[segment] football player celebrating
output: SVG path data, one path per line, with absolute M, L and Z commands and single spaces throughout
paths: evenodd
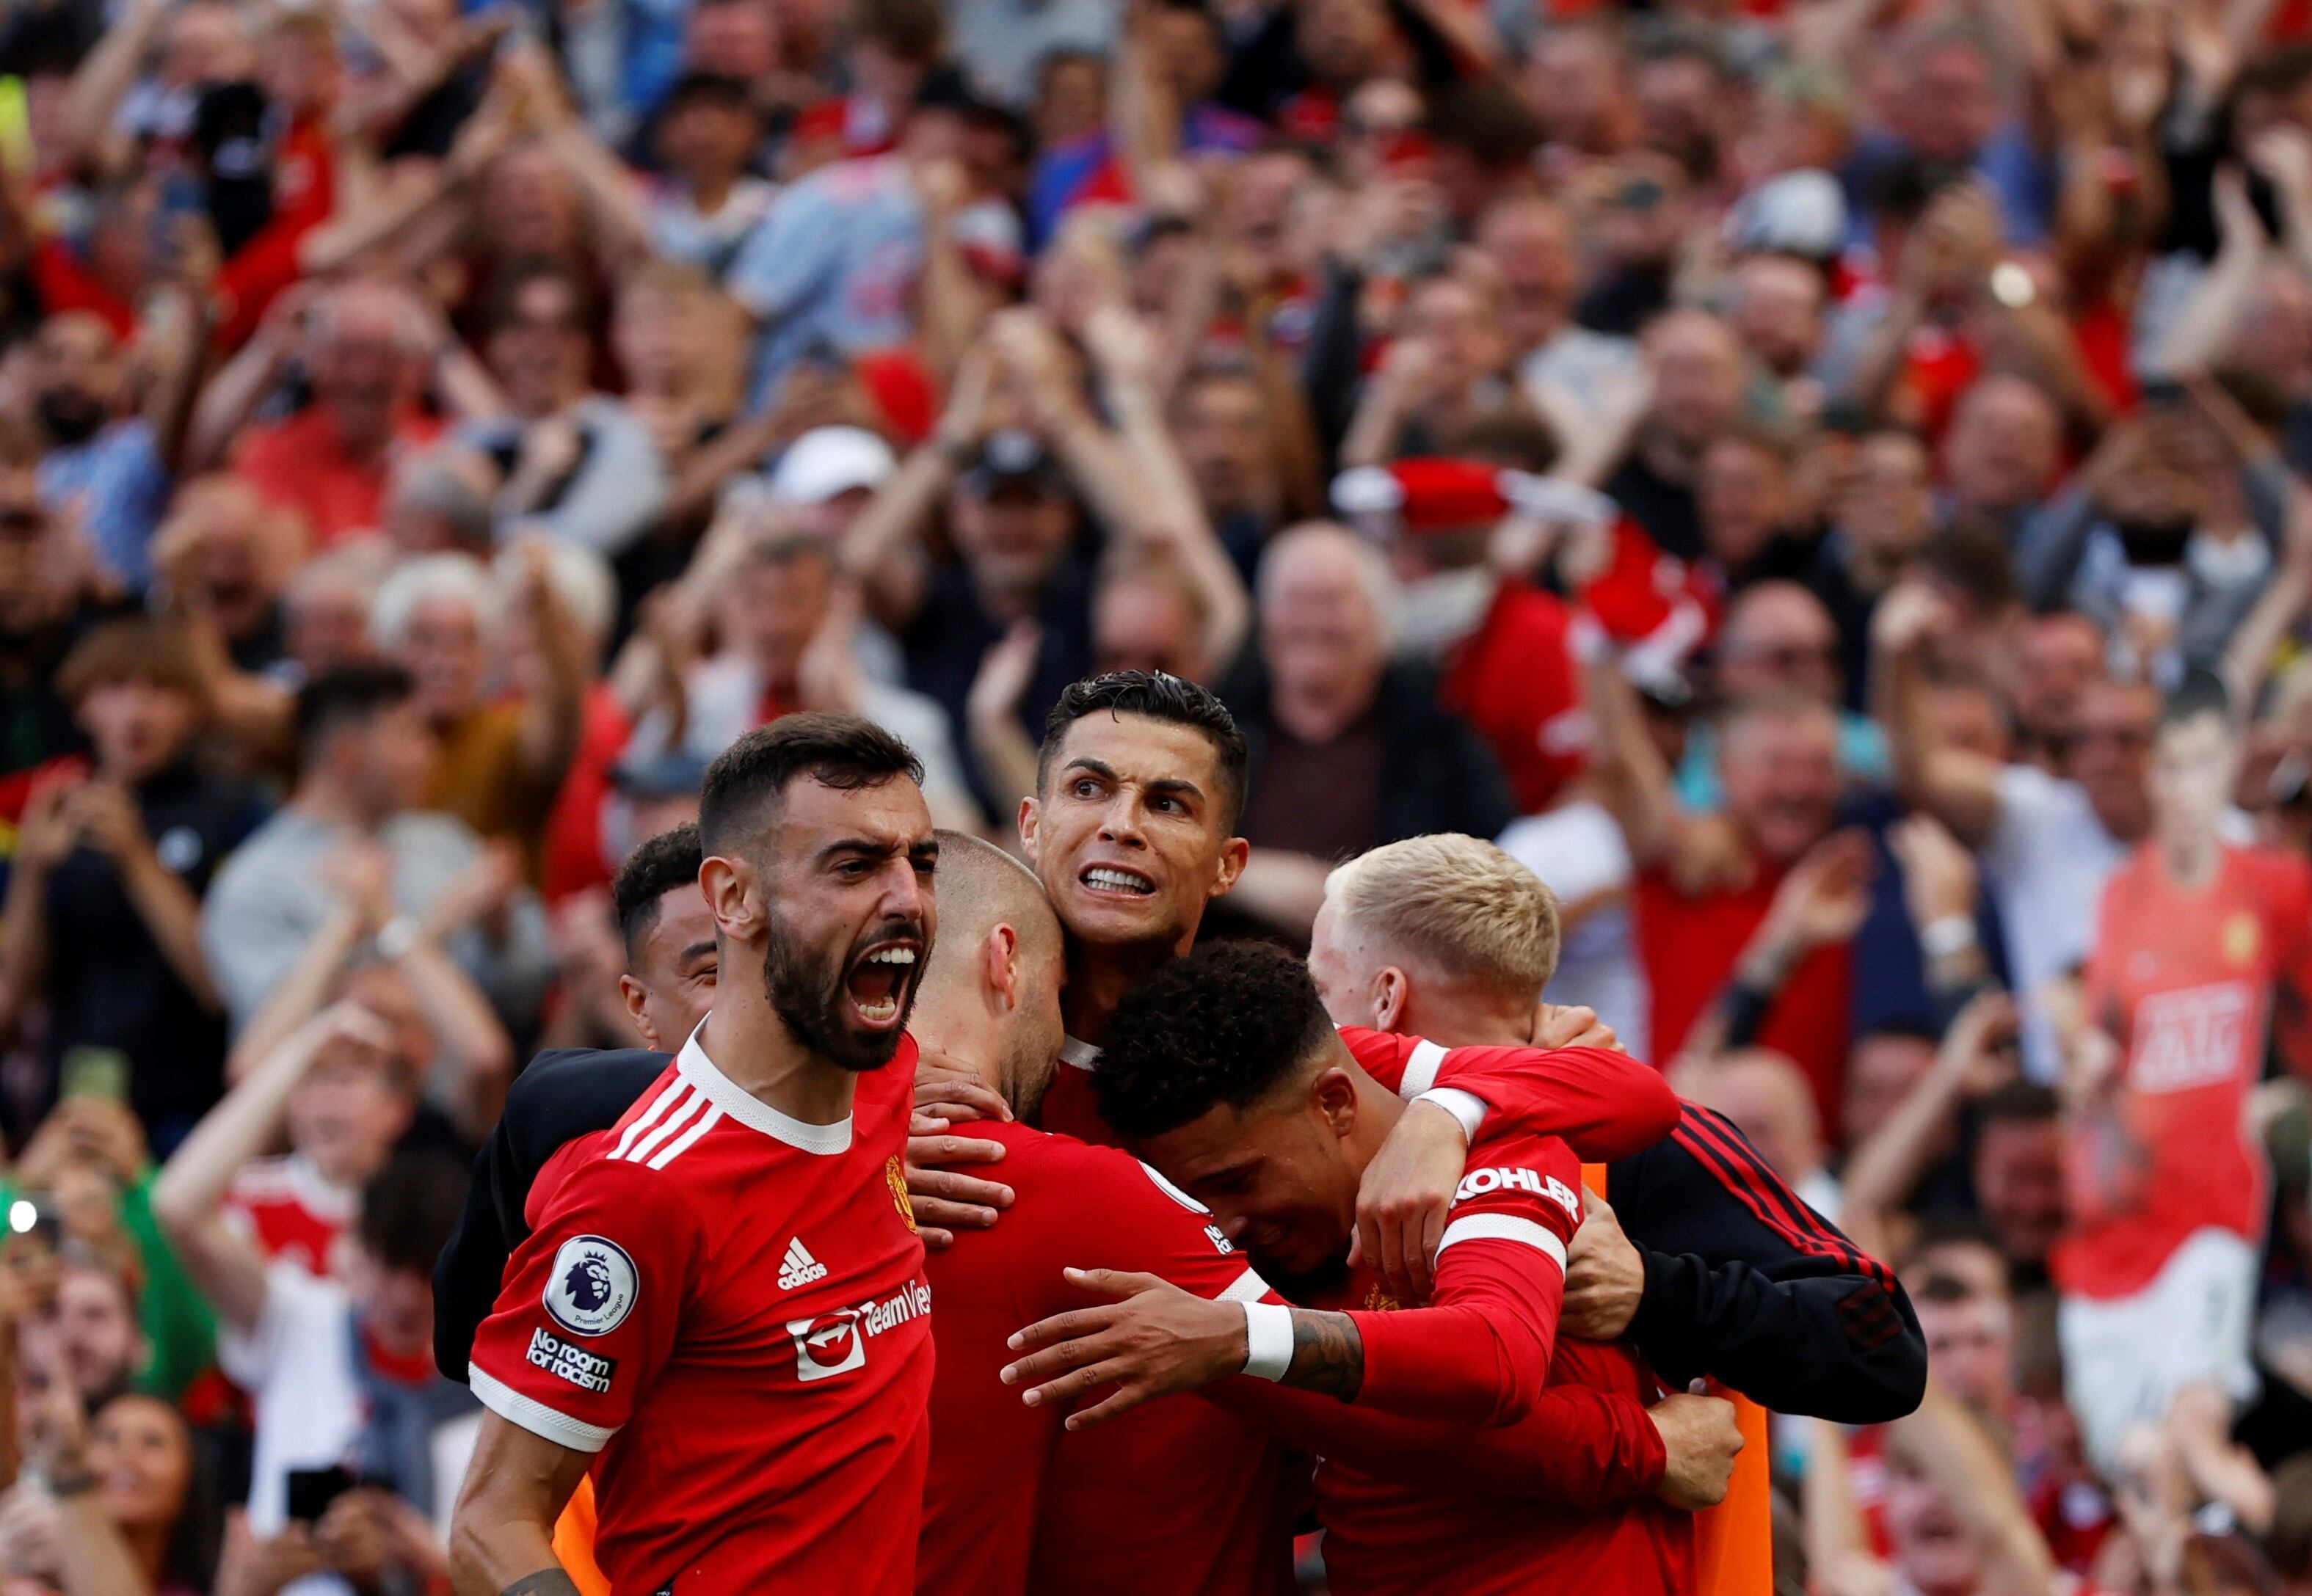
M 469 1382 L 488 1410 L 452 1525 L 452 1568 L 461 1592 L 546 1593 L 574 1589 L 550 1553 L 552 1527 L 580 1477 L 592 1468 L 600 1499 L 599 1561 L 615 1588 L 653 1592 L 680 1578 L 709 1590 L 910 1591 L 928 1439 L 930 1295 L 900 1175 L 915 1055 L 903 1030 L 935 927 L 935 840 L 913 754 L 889 734 L 856 717 L 799 713 L 749 734 L 710 767 L 702 800 L 700 884 L 714 919 L 722 973 L 710 1013 L 654 1086 L 610 1129 L 569 1143 L 540 1170 L 529 1205 L 537 1223 L 510 1260 L 497 1308 L 475 1339 Z
M 1482 1427 L 1514 1425 L 1537 1407 L 1545 1380 L 1624 1396 L 1629 1435 L 1600 1437 L 1608 1452 L 1654 1443 L 1642 1408 L 1658 1392 L 1633 1356 L 1622 1347 L 1555 1340 L 1567 1242 L 1580 1220 L 1579 1165 L 1567 1146 L 1491 1115 L 1477 1134 L 1435 1252 L 1428 1307 L 1406 1312 L 1349 1261 L 1361 1182 L 1408 1107 L 1359 1062 L 1368 1055 L 1386 1068 L 1398 1057 L 1391 1038 L 1335 1031 L 1304 966 L 1271 947 L 1226 943 L 1198 950 L 1148 976 L 1117 1005 L 1092 1082 L 1102 1119 L 1168 1177 L 1211 1208 L 1221 1229 L 1297 1300 L 1333 1312 L 1292 1312 L 1204 1301 L 1144 1275 L 1077 1270 L 1075 1281 L 1124 1300 L 1060 1314 L 1020 1331 L 1005 1378 L 1038 1407 L 1108 1393 L 1071 1415 L 1072 1427 L 1101 1423 L 1157 1398 L 1248 1372 L 1327 1390 L 1354 1405 Z M 1344 1596 L 1436 1589 L 1484 1593 L 1556 1588 L 1666 1592 L 1691 1588 L 1692 1519 L 1660 1499 L 1628 1500 L 1583 1514 L 1532 1513 L 1478 1490 L 1406 1486 L 1332 1455 L 1318 1473 L 1318 1502 L 1331 1588 Z

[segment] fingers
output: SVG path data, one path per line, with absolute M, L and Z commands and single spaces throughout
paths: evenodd
M 1421 1225 L 1419 1244 L 1412 1251 L 1410 1261 L 1415 1272 L 1415 1284 L 1420 1300 L 1426 1301 L 1433 1294 L 1435 1286 L 1435 1265 L 1447 1221 L 1447 1210 L 1441 1207 L 1433 1207 L 1424 1217 Z
M 1104 1321 L 1086 1327 L 1073 1335 L 1014 1360 L 1002 1370 L 999 1376 L 1005 1385 L 1037 1386 L 1071 1373 L 1101 1364 L 1121 1349 L 1120 1338 L 1109 1333 Z M 1012 1344 L 1015 1349 L 1028 1351 L 1015 1336 Z M 1030 1391 L 1031 1405 L 1042 1400 Z
M 1003 1143 L 943 1133 L 920 1137 L 910 1136 L 906 1160 L 911 1164 L 927 1166 L 962 1164 L 990 1164 L 1001 1161 L 1004 1155 Z
M 1103 1424 L 1151 1400 L 1156 1393 L 1127 1384 L 1118 1384 L 1114 1392 L 1100 1402 L 1069 1416 L 1064 1421 L 1064 1427 L 1071 1432 L 1080 1431 Z
M 1072 1339 L 1095 1335 L 1113 1323 L 1118 1311 L 1114 1304 L 1103 1304 L 1094 1308 L 1064 1312 L 1026 1326 L 1007 1339 L 1007 1348 L 1023 1352 Z M 1006 1383 L 1014 1382 L 1012 1375 L 1019 1364 L 1003 1371 Z M 1054 1367 L 1073 1366 L 1065 1362 L 1048 1365 Z
M 910 1200 L 919 1205 L 927 1199 L 951 1204 L 1002 1208 L 1011 1206 L 1014 1193 L 1010 1187 L 950 1170 L 911 1167 L 906 1172 Z M 991 1224 L 994 1217 L 991 1212 L 986 1218 Z
M 991 1229 L 999 1217 L 995 1209 L 919 1195 L 910 1191 L 910 1206 L 917 1223 L 918 1232 L 927 1246 L 933 1246 L 934 1234 L 943 1238 L 937 1245 L 942 1248 L 953 1243 L 952 1229 Z
M 1152 1274 L 1097 1269 L 1064 1269 L 1064 1277 L 1072 1284 L 1090 1291 L 1121 1299 L 1145 1292 L 1177 1290 L 1161 1278 Z
M 1384 1219 L 1377 1227 L 1379 1250 L 1373 1262 L 1386 1291 L 1408 1305 L 1418 1299 L 1413 1295 L 1412 1278 L 1408 1270 L 1406 1254 L 1406 1229 L 1404 1219 L 1392 1217 Z

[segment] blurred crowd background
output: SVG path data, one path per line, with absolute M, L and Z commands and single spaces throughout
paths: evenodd
M 1568 924 L 1552 1000 L 1593 1006 L 1630 1049 L 1736 1120 L 1807 1199 L 1901 1271 L 1931 1343 L 1937 1413 L 1877 1430 L 1778 1426 L 1779 1584 L 1842 1596 L 2312 1592 L 2312 10 L 2300 0 L 14 0 L 0 21 L 0 1117 L 9 1150 L 0 1326 L 0 1588 L 12 1595 L 443 1590 L 442 1531 L 477 1409 L 431 1366 L 429 1270 L 512 1075 L 540 1046 L 634 1044 L 609 882 L 636 844 L 693 815 L 705 763 L 745 730 L 801 708 L 868 714 L 921 753 L 936 818 L 1008 842 L 1052 700 L 1095 669 L 1168 670 L 1220 691 L 1252 738 L 1251 866 L 1206 930 L 1303 944 L 1333 863 L 1432 831 L 1492 837 L 1556 891 Z

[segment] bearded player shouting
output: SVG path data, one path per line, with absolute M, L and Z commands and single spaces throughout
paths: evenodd
M 909 750 L 857 717 L 797 714 L 749 735 L 710 767 L 702 800 L 702 886 L 714 920 L 722 979 L 710 1012 L 673 1062 L 612 1128 L 569 1143 L 542 1169 L 526 1205 L 532 1229 L 510 1260 L 495 1310 L 475 1339 L 469 1383 L 489 1410 L 457 1508 L 451 1555 L 460 1592 L 555 1596 L 575 1592 L 551 1553 L 552 1526 L 582 1476 L 593 1469 L 600 1505 L 599 1564 L 619 1592 L 910 1591 L 926 1457 L 933 1351 L 921 1252 L 900 1174 L 915 1051 L 903 1032 L 934 928 L 935 838 Z

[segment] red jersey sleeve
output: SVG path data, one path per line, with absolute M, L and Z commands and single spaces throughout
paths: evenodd
M 1581 1219 L 1580 1163 L 1563 1142 L 1550 1138 L 1487 1134 L 1476 1145 L 1450 1209 L 1437 1255 L 1432 1305 L 1421 1308 L 1350 1313 L 1364 1345 L 1364 1375 L 1356 1403 L 1412 1416 L 1488 1426 L 1515 1423 L 1533 1410 L 1547 1375 L 1563 1296 L 1566 1249 Z
M 1666 1449 L 1645 1406 L 1632 1397 L 1577 1385 L 1549 1386 L 1525 1417 L 1513 1424 L 1479 1429 L 1407 1418 L 1343 1404 L 1330 1397 L 1240 1377 L 1210 1388 L 1209 1399 L 1267 1430 L 1294 1448 L 1413 1487 L 1482 1492 L 1587 1509 L 1652 1496 L 1660 1487 L 1666 1467 Z
M 1624 1053 L 1591 1048 L 1548 1049 L 1498 1045 L 1449 1049 L 1423 1039 L 1349 1027 L 1340 1033 L 1356 1060 L 1374 1078 L 1409 1101 L 1440 1086 L 1467 1092 L 1485 1103 L 1487 1132 L 1561 1138 L 1579 1159 L 1603 1164 L 1630 1156 L 1667 1137 L 1679 1121 L 1678 1100 L 1656 1069 Z
M 512 1252 L 495 1307 L 476 1335 L 470 1370 L 470 1388 L 486 1407 L 513 1424 L 575 1452 L 598 1452 L 633 1414 L 667 1360 L 704 1249 L 705 1232 L 688 1201 L 666 1178 L 643 1165 L 605 1158 L 583 1144 L 557 1156 L 578 1160 L 540 1205 L 531 1234 Z

